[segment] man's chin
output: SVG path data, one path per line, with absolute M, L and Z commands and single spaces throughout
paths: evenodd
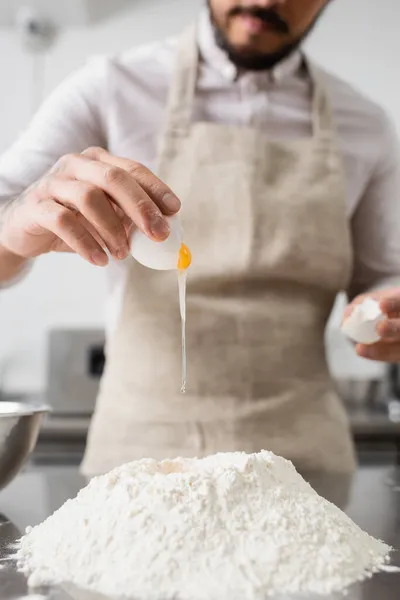
M 217 43 L 222 50 L 226 53 L 233 64 L 245 70 L 268 70 L 272 68 L 294 50 L 298 46 L 298 42 L 282 47 L 282 43 L 270 43 L 266 44 L 264 39 L 260 36 L 239 35 L 239 32 L 224 32 L 214 25 L 214 30 Z
M 254 49 L 254 46 L 234 46 L 229 44 L 219 45 L 227 54 L 231 62 L 239 68 L 246 70 L 259 71 L 272 69 L 278 63 L 290 55 L 297 47 L 286 47 L 285 49 L 275 52 L 261 52 Z
M 251 39 L 243 41 L 228 42 L 224 47 L 228 48 L 230 53 L 238 56 L 242 56 L 245 58 L 249 58 L 253 57 L 256 59 L 263 57 L 267 57 L 280 53 L 282 46 L 271 47 L 270 45 L 266 46 L 257 40 Z

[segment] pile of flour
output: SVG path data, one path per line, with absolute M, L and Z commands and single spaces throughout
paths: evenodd
M 144 460 L 125 465 L 104 476 L 95 479 L 73 499 L 42 524 L 28 531 L 20 542 L 17 555 L 19 568 L 30 577 L 30 586 L 68 582 L 112 597 L 125 596 L 149 600 L 257 600 L 269 595 L 303 592 L 326 594 L 340 590 L 385 568 L 390 550 L 388 546 L 366 534 L 339 509 L 318 495 L 295 470 L 291 462 L 264 451 L 253 455 L 241 453 L 218 454 L 201 460 L 152 461 Z

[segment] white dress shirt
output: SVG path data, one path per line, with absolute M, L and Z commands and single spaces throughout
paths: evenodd
M 177 39 L 170 39 L 111 58 L 93 60 L 80 71 L 74 74 L 51 95 L 23 135 L 0 159 L 0 202 L 19 195 L 66 153 L 79 152 L 94 144 L 106 147 L 113 154 L 134 159 L 155 170 L 158 139 L 162 133 L 169 85 L 173 70 Z M 325 72 L 326 84 L 330 94 L 339 147 L 344 163 L 347 213 L 351 225 L 355 259 L 351 294 L 364 291 L 400 274 L 400 153 L 394 126 L 381 108 L 338 78 Z M 266 135 L 274 139 L 300 138 L 311 135 L 311 87 L 309 79 L 301 68 L 301 55 L 297 52 L 269 72 L 250 72 L 240 73 L 216 44 L 207 12 L 203 12 L 199 20 L 198 34 L 201 62 L 193 119 L 254 127 L 264 130 Z M 112 330 L 118 315 L 124 287 L 125 264 L 112 261 L 106 269 L 109 282 L 109 312 L 106 329 Z

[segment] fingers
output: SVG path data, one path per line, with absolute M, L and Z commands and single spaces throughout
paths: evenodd
M 181 203 L 177 197 L 168 186 L 152 173 L 151 171 L 141 164 L 125 158 L 116 157 L 105 150 L 101 148 L 90 148 L 83 153 L 84 156 L 121 168 L 134 178 L 161 210 L 166 215 L 172 215 L 178 212 L 181 207 Z
M 379 302 L 380 308 L 385 315 L 392 318 L 400 318 L 400 288 L 394 288 L 387 290 L 383 290 L 368 294 L 362 294 L 356 297 L 345 309 L 343 317 L 343 321 L 347 319 L 351 314 L 356 306 L 363 302 L 367 298 L 373 299 Z
M 395 316 L 400 318 L 400 291 L 388 297 L 383 299 L 380 304 L 381 310 L 386 314 L 390 316 Z
M 381 339 L 378 343 L 370 345 L 358 345 L 356 348 L 357 353 L 362 357 L 372 360 L 393 363 L 400 362 L 400 321 L 399 317 L 394 319 L 387 319 L 378 324 L 377 331 Z
M 381 338 L 385 341 L 391 343 L 396 341 L 400 343 L 400 318 L 391 318 L 385 320 L 378 324 L 377 331 Z
M 372 345 L 357 345 L 356 349 L 357 353 L 360 357 L 376 361 L 392 363 L 400 362 L 400 342 L 392 343 L 388 343 L 383 341 Z
M 359 295 L 349 304 L 346 307 L 344 311 L 343 318 L 343 322 L 348 318 L 349 318 L 353 311 L 355 307 L 363 302 L 365 298 L 365 295 Z
M 102 265 L 107 263 L 106 248 L 115 258 L 122 259 L 128 255 L 130 234 L 136 225 L 146 234 L 157 242 L 167 238 L 170 231 L 166 216 L 176 213 L 180 207 L 180 202 L 168 187 L 144 166 L 128 159 L 118 158 L 99 148 L 91 148 L 81 155 L 66 155 L 58 162 L 41 184 L 39 202 L 41 209 L 38 224 L 60 238 L 66 248 L 70 248 L 94 264 Z
M 79 215 L 68 208 L 52 200 L 48 200 L 43 200 L 40 204 L 41 209 L 38 216 L 38 224 L 45 229 L 52 232 L 70 248 L 84 259 L 97 266 L 104 266 L 108 264 L 108 259 L 106 254 L 99 243 L 84 225 Z
M 59 177 L 51 177 L 47 180 L 44 192 L 46 197 L 56 198 L 58 202 L 71 209 L 79 211 L 91 225 L 112 255 L 118 259 L 122 259 L 126 258 L 129 252 L 129 244 L 127 234 L 122 221 L 119 217 L 114 209 L 111 201 L 103 191 L 93 185 L 75 180 L 63 179 Z
M 377 325 L 376 330 L 381 339 L 378 343 L 369 345 L 359 344 L 356 347 L 357 354 L 361 357 L 376 361 L 395 363 L 400 362 L 400 288 L 393 288 L 366 295 L 362 295 L 356 298 L 347 308 L 344 315 L 344 320 L 349 317 L 355 306 L 361 302 L 367 297 L 373 298 L 380 303 L 380 307 L 386 318 Z
M 94 161 L 80 156 L 72 156 L 67 159 L 65 170 L 66 175 L 91 184 L 105 191 L 133 222 L 149 237 L 157 241 L 165 240 L 169 233 L 169 225 L 158 207 L 136 181 L 125 171 L 119 167 L 98 161 Z
M 158 242 L 167 238 L 170 232 L 168 223 L 160 209 L 134 178 L 120 167 L 96 160 L 91 160 L 87 156 L 77 155 L 68 155 L 62 159 L 58 167 L 63 176 L 86 182 L 100 189 L 111 197 L 117 206 L 147 235 Z

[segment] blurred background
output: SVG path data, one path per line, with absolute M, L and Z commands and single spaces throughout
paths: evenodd
M 62 413 L 90 413 L 102 366 L 102 333 L 104 316 L 105 274 L 73 256 L 50 256 L 39 259 L 23 284 L 0 292 L 0 390 L 4 397 L 15 394 L 47 394 L 48 401 Z M 6 149 L 22 131 L 42 100 L 72 71 L 96 56 L 113 53 L 178 33 L 197 13 L 202 0 L 71 0 L 67 2 L 16 0 L 1 0 L 0 5 L 0 75 L 3 90 L 0 96 L 0 151 Z M 386 108 L 393 117 L 400 133 L 400 84 L 398 74 L 400 4 L 395 0 L 336 0 L 308 42 L 308 51 L 319 63 L 350 82 Z M 381 395 L 380 414 L 386 413 L 389 395 L 393 396 L 393 387 L 388 391 L 388 366 L 360 360 L 338 330 L 345 299 L 339 297 L 326 336 L 330 367 L 347 400 L 373 404 L 375 395 Z M 44 18 L 53 25 L 40 36 L 34 26 L 29 27 L 30 9 L 36 16 Z M 70 401 L 57 395 L 68 386 L 68 381 L 74 381 L 75 388 L 69 388 Z M 395 368 L 390 370 L 393 382 L 397 376 Z

